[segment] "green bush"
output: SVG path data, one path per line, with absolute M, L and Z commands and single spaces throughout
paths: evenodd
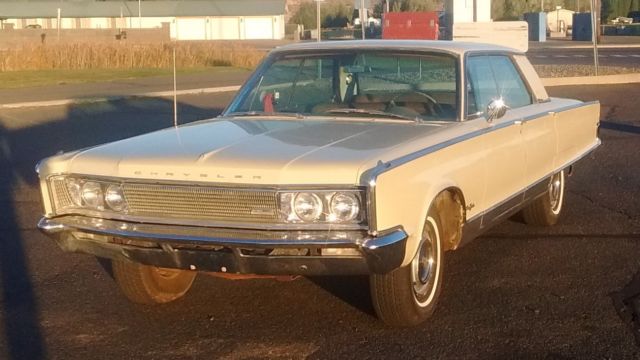
M 323 28 L 334 28 L 345 27 L 352 22 L 352 12 L 353 10 L 352 1 L 344 0 L 337 0 L 339 1 L 323 2 L 321 5 L 321 24 Z M 297 24 L 302 24 L 307 29 L 316 29 L 316 2 L 308 1 L 302 3 L 296 13 L 290 18 L 290 23 Z

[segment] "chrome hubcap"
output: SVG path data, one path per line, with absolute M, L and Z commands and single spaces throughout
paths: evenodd
M 435 249 L 435 245 L 433 229 L 429 225 L 429 229 L 425 231 L 425 235 L 418 252 L 412 262 L 412 273 L 413 289 L 417 300 L 420 302 L 427 300 L 431 293 L 434 285 L 433 277 L 435 275 L 437 263 L 437 249 Z
M 549 190 L 548 192 L 550 197 L 550 201 L 551 207 L 554 211 L 557 210 L 560 205 L 561 199 L 562 186 L 562 182 L 561 173 L 558 173 L 553 176 L 551 181 L 549 185 Z

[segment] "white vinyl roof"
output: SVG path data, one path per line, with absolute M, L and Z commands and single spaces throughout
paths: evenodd
M 446 52 L 461 55 L 470 52 L 504 52 L 518 54 L 523 53 L 516 49 L 496 45 L 453 41 L 415 40 L 349 40 L 347 41 L 338 41 L 306 42 L 293 44 L 277 47 L 274 52 L 297 50 L 349 50 L 360 49 L 364 50 L 389 49 L 415 51 L 431 51 Z

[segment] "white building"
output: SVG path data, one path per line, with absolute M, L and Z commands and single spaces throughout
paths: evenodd
M 557 10 L 553 10 L 548 12 L 546 16 L 547 18 L 547 26 L 550 31 L 554 32 L 558 32 L 572 28 L 573 17 L 574 11 L 566 9 L 559 9 Z
M 171 37 L 175 40 L 208 40 L 283 39 L 285 35 L 285 0 L 204 0 L 160 1 L 78 1 L 68 2 L 46 1 L 4 1 L 0 7 L 0 18 L 4 28 L 12 27 L 16 29 L 28 28 L 63 29 L 112 29 L 116 30 L 157 28 L 162 27 L 164 23 L 169 24 Z

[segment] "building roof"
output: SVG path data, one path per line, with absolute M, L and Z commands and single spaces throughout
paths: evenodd
M 277 47 L 274 52 L 284 51 L 307 50 L 366 50 L 389 49 L 411 51 L 430 51 L 445 52 L 460 55 L 470 52 L 505 52 L 518 54 L 523 52 L 516 49 L 490 44 L 477 43 L 457 41 L 411 40 L 348 40 L 346 41 L 334 41 L 312 42 L 296 43 Z
M 141 1 L 141 16 L 148 17 L 237 16 L 268 16 L 285 15 L 285 0 L 198 0 L 172 1 L 161 0 L 157 1 Z M 0 18 L 56 18 L 59 7 L 61 10 L 61 16 L 67 18 L 138 16 L 138 1 L 30 1 L 0 1 Z

